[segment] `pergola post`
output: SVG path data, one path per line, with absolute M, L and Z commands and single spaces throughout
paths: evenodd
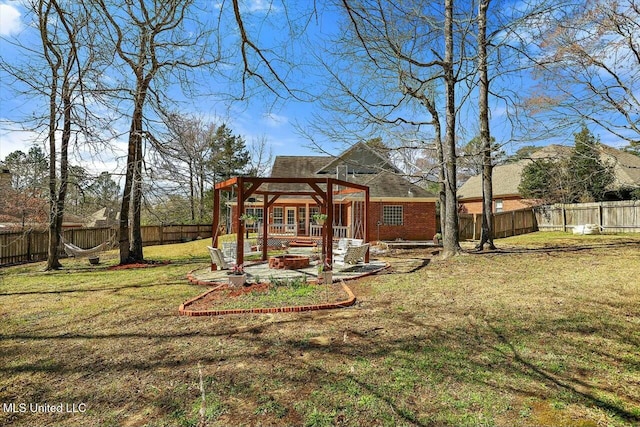
M 218 242 L 217 234 L 220 220 L 220 213 L 221 191 L 237 187 L 237 210 L 232 220 L 237 232 L 237 244 L 236 261 L 238 265 L 243 264 L 244 260 L 244 223 L 239 218 L 244 212 L 245 202 L 253 193 L 263 196 L 263 244 L 262 257 L 265 262 L 268 255 L 268 210 L 280 196 L 286 195 L 311 197 L 321 208 L 321 212 L 327 214 L 326 229 L 323 225 L 322 240 L 323 262 L 333 263 L 333 254 L 334 190 L 335 186 L 342 186 L 352 189 L 351 191 L 365 191 L 364 226 L 364 241 L 369 242 L 368 213 L 370 208 L 369 201 L 369 187 L 333 178 L 272 178 L 250 177 L 236 177 L 216 184 L 214 190 L 213 231 L 214 235 L 213 246 L 217 246 Z M 306 184 L 311 187 L 311 191 L 297 191 L 259 190 L 263 184 Z M 322 184 L 326 185 L 326 189 L 320 188 Z M 249 188 L 244 187 L 249 184 Z
M 219 226 L 220 218 L 220 195 L 221 189 L 214 189 L 213 198 L 213 213 L 212 236 L 212 247 L 217 247 L 218 243 Z
M 268 216 L 269 200 L 268 202 L 269 195 L 264 193 L 263 200 L 263 211 L 262 234 L 262 239 L 263 237 L 262 246 L 262 261 L 266 261 L 268 257 Z
M 330 267 L 333 262 L 333 218 L 334 214 L 333 209 L 333 179 L 327 179 L 326 200 L 326 210 L 327 218 L 325 224 L 325 228 L 323 233 L 325 242 L 325 258 L 322 262 L 326 262 Z
M 236 265 L 242 265 L 244 261 L 244 222 L 239 218 L 244 212 L 245 190 L 244 185 L 244 181 L 243 177 L 237 177 L 237 189 L 238 193 L 237 198 L 237 209 L 235 217 L 237 234 L 236 261 Z
M 364 216 L 363 220 L 363 224 L 364 242 L 367 243 L 369 242 L 368 215 L 370 207 L 370 192 L 369 187 L 366 187 L 364 191 L 365 191 L 364 209 L 363 217 Z M 365 255 L 365 260 L 364 258 L 365 263 L 369 263 L 370 251 L 367 251 Z

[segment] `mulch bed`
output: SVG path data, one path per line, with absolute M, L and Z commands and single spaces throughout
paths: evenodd
M 254 293 L 262 292 L 266 293 L 274 287 L 269 283 L 257 283 L 243 286 L 239 288 L 225 288 L 209 293 L 188 305 L 188 310 L 208 310 L 215 309 L 229 300 L 241 299 L 243 295 Z M 320 304 L 330 302 L 337 302 L 342 301 L 348 298 L 348 294 L 343 289 L 342 285 L 338 284 L 329 285 L 327 291 L 330 296 L 329 301 L 321 294 L 317 296 L 323 301 L 310 301 L 309 304 Z M 265 301 L 267 307 L 272 305 Z M 290 304 L 283 304 L 284 307 Z M 326 285 L 317 285 L 321 287 Z

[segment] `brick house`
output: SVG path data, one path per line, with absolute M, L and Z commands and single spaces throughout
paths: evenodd
M 523 170 L 530 161 L 528 160 L 524 160 L 513 163 L 493 167 L 493 212 L 498 212 L 518 210 L 538 204 L 537 200 L 525 199 L 520 195 L 518 187 L 519 187 Z M 482 174 L 473 176 L 466 181 L 458 190 L 459 211 L 462 213 L 477 214 L 482 212 Z
M 540 204 L 540 201 L 533 199 L 525 199 L 520 195 L 519 187 L 524 169 L 532 161 L 544 159 L 549 160 L 555 160 L 571 157 L 573 147 L 557 145 L 549 145 L 533 153 L 530 159 L 525 159 L 512 163 L 495 166 L 493 170 L 493 212 L 511 211 L 526 208 Z M 614 175 L 614 181 L 605 197 L 609 200 L 617 200 L 626 198 L 633 189 L 640 188 L 640 157 L 635 155 L 603 144 L 599 144 L 600 160 L 611 167 Z M 472 177 L 461 186 L 458 191 L 459 208 L 460 212 L 473 214 L 482 212 L 482 179 L 481 174 Z
M 334 178 L 363 186 L 369 187 L 369 208 L 367 212 L 367 222 L 368 236 L 363 236 L 364 204 L 362 193 L 345 188 L 336 190 L 333 199 L 333 237 L 361 238 L 368 241 L 387 240 L 431 240 L 436 232 L 436 197 L 424 189 L 408 181 L 389 160 L 364 143 L 358 143 L 337 156 L 277 156 L 272 167 L 270 178 Z M 313 220 L 313 215 L 320 212 L 320 206 L 311 196 L 294 194 L 280 197 L 269 207 L 266 217 L 263 211 L 263 201 L 258 198 L 250 198 L 244 205 L 244 212 L 258 217 L 258 222 L 248 228 L 259 233 L 261 223 L 267 219 L 269 235 L 294 237 L 298 239 L 321 237 L 322 227 Z M 288 191 L 294 193 L 304 189 L 304 184 L 270 183 L 265 186 L 270 191 Z M 231 203 L 231 218 L 236 216 L 236 204 Z M 236 233 L 235 226 L 231 224 L 231 231 Z

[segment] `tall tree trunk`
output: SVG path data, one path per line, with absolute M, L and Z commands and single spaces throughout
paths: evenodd
M 460 250 L 459 241 L 459 232 L 457 198 L 456 157 L 455 135 L 456 117 L 455 92 L 455 78 L 453 63 L 454 58 L 453 53 L 453 0 L 445 0 L 445 46 L 444 75 L 446 94 L 446 123 L 443 158 L 445 173 L 444 179 L 446 200 L 445 205 L 445 214 L 442 257 L 447 258 L 458 254 Z
M 143 110 L 147 93 L 153 74 L 142 76 L 142 66 L 136 72 L 137 81 L 134 98 L 134 108 L 129 135 L 127 166 L 124 192 L 120 215 L 120 263 L 122 264 L 144 262 L 141 228 L 142 194 L 143 140 Z M 140 62 L 144 64 L 144 58 L 139 58 Z M 132 220 L 130 225 L 130 214 Z
M 493 214 L 492 163 L 492 147 L 490 134 L 489 121 L 488 105 L 489 83 L 487 61 L 486 18 L 490 0 L 480 0 L 478 12 L 478 33 L 477 37 L 478 51 L 479 89 L 479 117 L 480 137 L 481 145 L 483 150 L 482 155 L 483 160 L 482 175 L 482 188 L 483 192 L 481 237 L 476 249 L 483 250 L 486 243 L 490 249 L 495 249 L 493 238 L 493 223 L 492 218 Z
M 132 190 L 132 182 L 134 178 L 135 158 L 135 145 L 132 140 L 131 134 L 130 132 L 128 147 L 127 165 L 120 212 L 119 229 L 119 244 L 120 264 L 126 264 L 131 262 L 130 255 L 130 233 L 129 220 L 131 204 Z
M 193 159 L 190 159 L 188 169 L 189 167 L 189 176 L 190 198 L 190 205 L 191 221 L 194 222 L 195 220 L 196 207 L 195 206 L 196 201 L 195 200 L 195 189 Z
M 53 270 L 63 267 L 59 261 L 58 247 L 60 243 L 59 233 L 62 231 L 58 227 L 58 216 L 63 214 L 58 205 L 57 176 L 56 170 L 57 156 L 56 137 L 55 137 L 57 126 L 57 103 L 58 75 L 57 69 L 53 71 L 51 91 L 49 97 L 49 132 L 48 136 L 50 156 L 49 163 L 49 227 L 48 252 L 46 270 Z
M 135 262 L 144 261 L 143 252 L 143 244 L 141 230 L 142 195 L 142 174 L 143 160 L 142 139 L 141 132 L 136 141 L 136 156 L 134 172 L 133 189 L 133 203 L 132 207 L 133 211 L 133 221 L 131 226 L 132 230 L 131 234 L 132 238 L 130 246 L 130 258 Z M 141 121 L 140 123 L 140 130 L 141 128 Z
M 136 100 L 129 134 L 127 164 L 124 189 L 120 213 L 119 240 L 120 264 L 126 264 L 144 260 L 142 259 L 141 249 L 139 254 L 133 253 L 132 249 L 135 245 L 135 236 L 132 235 L 132 228 L 135 228 L 136 219 L 135 212 L 141 207 L 137 204 L 139 195 L 136 195 L 136 180 L 138 180 L 138 170 L 141 162 L 139 150 L 141 146 L 142 130 L 142 102 L 138 102 L 138 96 Z M 130 226 L 130 214 L 133 207 L 133 220 Z
M 444 232 L 446 228 L 446 196 L 445 173 L 445 169 L 443 151 L 442 140 L 440 136 L 440 124 L 437 125 L 436 149 L 436 153 L 439 165 L 438 178 L 438 198 L 439 202 L 440 224 L 441 235 L 444 236 Z

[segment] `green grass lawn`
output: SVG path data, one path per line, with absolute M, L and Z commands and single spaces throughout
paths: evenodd
M 391 272 L 350 283 L 359 303 L 343 310 L 289 314 L 189 318 L 176 315 L 179 304 L 203 292 L 205 288 L 188 284 L 185 274 L 208 263 L 205 240 L 176 245 L 144 248 L 147 259 L 172 261 L 167 265 L 137 270 L 107 270 L 118 262 L 116 253 L 103 254 L 101 266 L 89 266 L 87 261 L 64 260 L 65 270 L 44 273 L 42 263 L 0 269 L 0 425 L 121 426 L 331 425 L 506 426 L 631 426 L 640 424 L 640 235 L 574 236 L 563 233 L 536 233 L 497 241 L 500 251 L 483 254 L 467 254 L 445 261 L 430 259 L 425 251 L 394 252 L 386 259 L 394 265 Z M 31 404 L 65 405 L 62 410 L 83 410 L 75 413 L 32 412 Z

